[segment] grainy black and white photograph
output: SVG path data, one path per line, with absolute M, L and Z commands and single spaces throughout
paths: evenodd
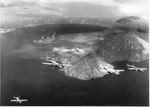
M 148 10 L 149 0 L 0 0 L 0 54 L 1 76 L 0 80 L 1 86 L 0 105 L 3 106 L 149 106 L 149 20 L 149 12 Z

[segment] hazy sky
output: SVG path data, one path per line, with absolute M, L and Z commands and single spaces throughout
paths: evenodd
M 72 2 L 85 2 L 97 4 L 111 6 L 115 6 L 119 8 L 117 9 L 121 12 L 120 13 L 127 15 L 136 15 L 144 18 L 148 18 L 149 14 L 148 8 L 149 0 L 1 0 L 1 3 L 5 4 L 5 5 L 13 3 L 15 1 L 21 1 L 30 2 L 34 2 L 40 5 L 44 5 L 46 6 L 47 4 L 47 7 L 49 3 L 57 3 Z

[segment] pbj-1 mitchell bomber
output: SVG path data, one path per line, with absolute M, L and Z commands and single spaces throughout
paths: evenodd
M 43 62 L 41 63 L 45 65 L 49 65 L 63 69 L 66 65 L 67 68 L 69 66 L 73 66 L 70 64 L 61 64 L 61 63 L 57 61 L 58 60 L 54 58 L 50 59 L 49 55 L 48 57 L 47 55 L 45 60 L 48 62 Z
M 127 64 L 128 70 L 138 71 L 143 72 L 146 70 L 148 69 L 146 68 L 141 68 L 137 67 L 134 65 Z

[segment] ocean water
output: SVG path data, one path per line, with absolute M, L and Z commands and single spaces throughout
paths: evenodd
M 60 106 L 58 105 L 65 106 L 92 106 L 105 105 L 109 106 L 111 105 L 115 106 L 120 105 L 128 105 L 132 106 L 145 105 L 149 105 L 149 74 L 148 70 L 143 73 L 140 72 L 128 71 L 125 65 L 126 65 L 127 61 L 116 63 L 117 68 L 123 68 L 127 70 L 119 75 L 110 74 L 101 78 L 88 80 L 86 81 L 80 80 L 66 76 L 56 68 L 50 66 L 42 65 L 41 60 L 37 58 L 36 54 L 35 57 L 29 55 L 33 54 L 32 52 L 27 54 L 26 53 L 27 57 L 22 57 L 12 53 L 22 44 L 26 44 L 31 41 L 30 39 L 36 38 L 33 32 L 27 34 L 21 31 L 16 32 L 10 33 L 1 38 L 1 94 L 1 105 L 5 105 L 10 106 L 10 105 L 19 106 L 36 106 L 34 105 L 41 106 L 39 105 L 48 106 Z M 28 99 L 28 101 L 20 104 L 15 102 L 9 102 L 14 96 L 19 96 L 23 99 Z M 142 67 L 149 67 L 148 60 L 142 62 L 136 63 L 137 66 Z

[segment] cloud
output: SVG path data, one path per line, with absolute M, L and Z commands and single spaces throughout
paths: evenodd
M 26 2 L 31 3 L 31 2 L 36 4 L 34 5 L 38 5 L 46 8 L 47 7 L 49 8 L 53 3 L 55 7 L 62 9 L 67 8 L 65 6 L 59 5 L 59 4 L 63 3 L 61 4 L 73 2 L 80 3 L 78 2 L 85 3 L 90 3 L 98 5 L 101 7 L 102 5 L 105 6 L 112 6 L 117 7 L 118 11 L 114 12 L 113 8 L 112 11 L 112 13 L 116 14 L 117 15 L 123 15 L 127 16 L 134 15 L 139 16 L 144 18 L 148 18 L 149 11 L 148 10 L 148 0 L 1 0 L 1 4 L 5 5 L 9 5 L 17 1 L 21 2 L 21 1 L 25 3 Z M 106 11 L 111 11 L 111 10 L 103 10 Z M 68 11 L 70 10 L 66 10 L 64 11 Z
M 31 2 L 34 2 L 39 4 L 43 4 L 56 3 L 60 3 L 73 2 L 86 2 L 95 3 L 109 5 L 113 5 L 116 3 L 112 0 L 1 0 L 1 3 L 6 5 L 9 4 L 10 4 L 17 1 Z
M 121 0 L 114 0 L 117 1 L 119 4 L 120 2 L 120 12 L 122 12 L 124 14 L 130 16 L 128 15 L 133 15 L 138 16 L 143 18 L 148 19 L 149 15 L 148 17 L 149 13 L 149 8 L 148 3 L 149 5 L 148 0 L 123 0 L 125 1 Z
M 124 3 L 136 3 L 136 2 L 140 3 L 141 2 L 142 3 L 143 2 L 147 3 L 149 1 L 147 0 L 114 0 L 115 2 Z

